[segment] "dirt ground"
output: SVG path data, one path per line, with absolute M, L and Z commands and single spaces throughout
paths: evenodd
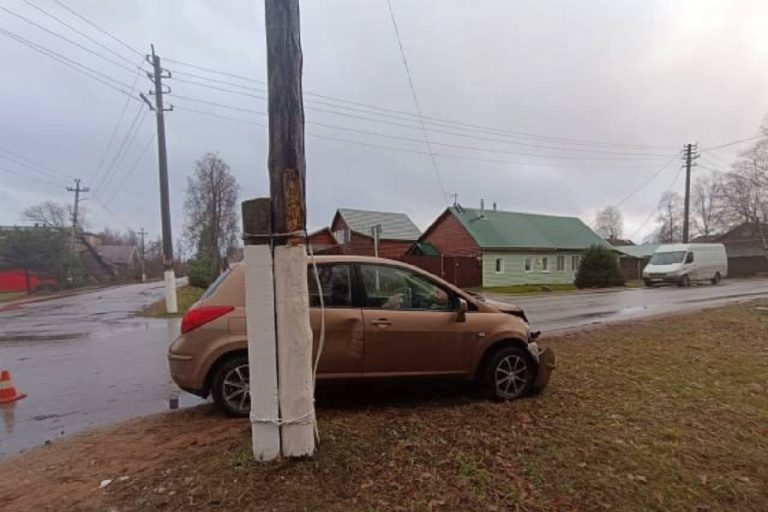
M 250 457 L 248 421 L 222 418 L 209 406 L 167 413 L 70 438 L 0 462 L 0 510 L 10 511 L 280 510 L 660 510 L 708 512 L 721 510 L 768 511 L 768 313 L 765 301 L 692 314 L 607 327 L 545 340 L 558 353 L 558 368 L 548 389 L 538 396 L 510 403 L 494 403 L 478 398 L 463 386 L 419 384 L 343 389 L 323 388 L 317 401 L 322 445 L 312 460 L 256 464 Z

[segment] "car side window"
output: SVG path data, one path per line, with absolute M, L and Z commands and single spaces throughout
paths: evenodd
M 695 262 L 694 261 L 694 254 L 692 253 L 688 253 L 686 256 L 685 262 L 686 264 Z
M 353 307 L 352 286 L 352 267 L 348 264 L 318 264 L 317 267 L 322 290 L 323 304 L 327 307 Z M 320 297 L 317 289 L 317 285 L 313 266 L 309 264 L 308 271 L 308 283 L 310 307 L 320 307 Z
M 447 291 L 418 274 L 405 269 L 390 266 L 362 264 L 360 268 L 365 296 L 365 307 L 398 310 L 449 311 L 455 309 L 455 302 Z

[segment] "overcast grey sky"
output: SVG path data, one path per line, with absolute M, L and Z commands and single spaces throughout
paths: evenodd
M 768 112 L 768 1 L 630 1 L 392 0 L 423 115 L 453 122 L 428 125 L 438 170 L 447 193 L 457 193 L 463 206 L 497 203 L 500 209 L 579 216 L 590 224 L 597 209 L 623 200 L 666 163 L 654 179 L 620 206 L 626 217 L 625 236 L 646 234 L 653 226 L 643 223 L 680 169 L 679 160 L 670 161 L 684 143 L 697 141 L 702 148 L 756 135 L 763 114 Z M 451 200 L 442 195 L 416 118 L 366 107 L 349 101 L 415 114 L 416 110 L 385 0 L 305 0 L 302 4 L 302 40 L 306 99 L 309 228 L 328 224 L 337 206 L 407 212 L 424 229 Z M 25 207 L 44 200 L 71 201 L 64 178 L 80 177 L 91 190 L 85 203 L 91 228 L 145 228 L 155 237 L 160 231 L 154 120 L 140 103 L 1 34 L 3 76 L 0 86 L 0 147 L 44 167 L 48 174 L 33 171 L 0 150 L 0 224 L 17 224 Z M 145 53 L 153 41 L 161 57 L 264 81 L 266 76 L 263 2 L 256 0 L 60 0 L 134 48 Z M 251 111 L 264 111 L 263 84 L 164 61 L 174 75 L 168 100 L 178 108 L 166 116 L 174 237 L 181 235 L 185 183 L 195 160 L 208 151 L 218 151 L 235 172 L 244 198 L 267 195 L 265 116 Z M 87 66 L 131 89 L 141 57 L 85 23 L 53 0 L 0 0 L 0 5 L 123 65 L 118 67 L 0 9 L 0 27 Z M 704 166 L 724 166 L 744 144 L 709 152 Z M 109 53 L 31 6 L 35 5 L 101 42 L 115 53 Z M 126 100 L 129 104 L 104 165 L 98 166 Z M 110 174 L 110 165 L 123 140 L 127 149 Z M 134 138 L 125 136 L 135 116 L 141 122 Z M 226 92 L 181 81 L 189 80 L 242 93 Z M 243 120 L 236 121 L 193 112 L 189 108 Z M 150 82 L 139 76 L 138 87 L 146 91 Z M 470 129 L 457 123 L 487 127 L 496 131 Z M 673 187 L 682 193 L 682 175 Z

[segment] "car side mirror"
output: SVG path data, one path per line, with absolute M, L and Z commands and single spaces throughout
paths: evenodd
M 456 320 L 458 322 L 466 322 L 466 314 L 468 310 L 468 305 L 467 301 L 463 298 L 458 298 L 458 308 Z
M 688 253 L 686 257 L 685 262 L 687 264 L 693 263 L 694 261 L 694 257 L 692 253 Z

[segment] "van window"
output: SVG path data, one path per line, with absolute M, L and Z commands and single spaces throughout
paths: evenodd
M 673 264 L 682 263 L 686 253 L 685 251 L 676 251 L 672 252 L 665 252 L 657 253 L 653 254 L 649 262 L 650 264 L 655 265 L 666 265 Z
M 688 253 L 686 256 L 685 262 L 686 264 L 695 262 L 694 261 L 694 254 L 692 253 Z

